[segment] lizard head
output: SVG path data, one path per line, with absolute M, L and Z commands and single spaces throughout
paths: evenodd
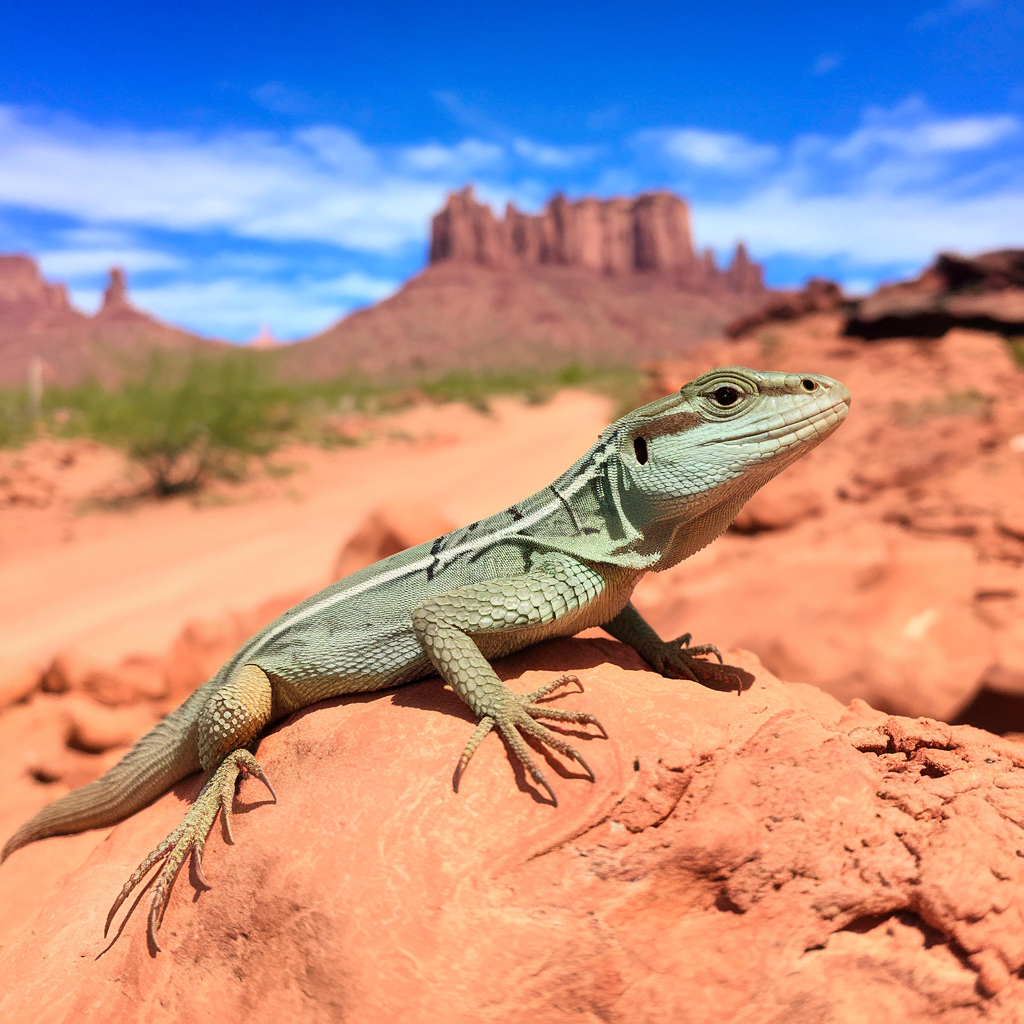
M 683 386 L 680 391 L 635 410 L 614 424 L 624 485 L 623 506 L 635 506 L 640 519 L 671 520 L 678 524 L 706 517 L 711 534 L 705 543 L 721 532 L 752 493 L 831 434 L 847 415 L 851 399 L 848 389 L 837 380 L 818 374 L 795 374 L 723 366 L 712 370 Z

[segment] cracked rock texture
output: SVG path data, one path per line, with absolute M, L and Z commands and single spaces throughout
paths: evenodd
M 778 682 L 749 653 L 731 652 L 748 685 L 739 696 L 655 676 L 631 651 L 611 640 L 579 639 L 543 644 L 497 664 L 514 690 L 530 690 L 559 672 L 576 671 L 585 689 L 555 703 L 596 713 L 610 736 L 575 739 L 598 777 L 591 785 L 573 765 L 548 764 L 559 807 L 544 802 L 511 764 L 502 743 L 489 736 L 453 793 L 452 770 L 472 725 L 465 707 L 435 679 L 390 692 L 327 702 L 293 716 L 261 741 L 256 755 L 280 794 L 276 807 L 254 781 L 242 784 L 231 848 L 214 829 L 203 864 L 214 889 L 197 895 L 183 872 L 164 921 L 161 955 L 151 957 L 145 939 L 145 901 L 125 925 L 119 915 L 112 944 L 101 936 L 107 909 L 129 872 L 176 823 L 200 785 L 195 776 L 114 830 L 77 870 L 53 885 L 37 918 L 0 947 L 0 1019 L 10 1022 L 177 1020 L 320 1021 L 740 1022 L 905 1020 L 955 1022 L 1024 1020 L 1024 831 L 1024 747 L 973 728 L 887 716 L 856 700 L 848 708 L 812 686 Z M 3 871 L 20 870 L 81 837 L 51 839 L 16 852 Z

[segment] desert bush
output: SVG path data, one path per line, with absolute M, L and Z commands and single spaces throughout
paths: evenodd
M 60 437 L 87 436 L 123 450 L 147 471 L 151 492 L 162 497 L 195 490 L 212 476 L 237 478 L 245 473 L 248 457 L 267 454 L 285 440 L 295 439 L 328 447 L 356 442 L 337 426 L 354 412 L 372 415 L 393 411 L 425 399 L 439 402 L 462 401 L 485 412 L 494 394 L 521 395 L 529 401 L 543 402 L 565 387 L 584 387 L 611 395 L 620 409 L 636 405 L 642 375 L 633 368 L 592 368 L 572 365 L 553 370 L 455 372 L 432 378 L 385 383 L 353 375 L 322 381 L 286 379 L 276 373 L 274 361 L 265 353 L 241 350 L 214 356 L 155 352 L 144 368 L 114 387 L 90 381 L 73 387 L 49 387 L 34 407 L 25 388 L 0 390 L 0 446 L 18 445 L 41 433 Z
M 147 471 L 154 494 L 165 496 L 197 489 L 210 475 L 238 475 L 238 455 L 265 454 L 293 424 L 293 414 L 285 388 L 274 381 L 267 365 L 246 351 L 213 357 L 154 353 L 143 372 L 112 389 L 91 382 L 71 388 L 50 388 L 43 399 L 50 432 L 59 435 L 86 435 L 124 450 Z

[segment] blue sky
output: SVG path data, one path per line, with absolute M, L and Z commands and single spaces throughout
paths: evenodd
M 69 281 L 75 301 L 92 310 L 110 264 L 125 265 L 137 304 L 202 332 L 242 341 L 268 322 L 276 335 L 290 339 L 320 329 L 351 308 L 378 300 L 423 265 L 429 218 L 450 190 L 470 181 L 498 209 L 508 200 L 534 211 L 558 188 L 573 196 L 674 188 L 692 201 L 695 239 L 723 254 L 741 237 L 780 287 L 823 272 L 858 290 L 917 270 L 940 249 L 972 251 L 1024 243 L 1024 4 L 1019 0 L 893 0 L 840 6 L 826 3 L 538 3 L 442 4 L 268 3 L 55 3 L 7 5 L 0 27 L 0 250 L 37 254 L 48 277 Z

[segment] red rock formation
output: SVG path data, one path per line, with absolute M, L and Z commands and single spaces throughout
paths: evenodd
M 217 351 L 222 344 L 205 340 L 184 330 L 162 322 L 130 305 L 124 271 L 114 267 L 101 310 L 91 318 L 71 306 L 65 285 L 45 282 L 34 260 L 24 255 L 0 256 L 0 386 L 24 385 L 33 360 L 42 360 L 44 383 L 72 384 L 90 375 L 111 381 L 124 373 L 124 368 L 156 348 Z
M 108 286 L 105 290 L 100 312 L 107 315 L 115 314 L 126 309 L 134 309 L 129 302 L 126 277 L 123 269 L 115 266 L 111 268 Z
M 995 331 L 1008 336 L 1024 334 L 1024 250 L 999 250 L 971 258 L 953 254 L 942 254 L 917 279 L 881 287 L 854 306 L 845 326 L 847 335 L 869 339 L 900 337 L 938 337 L 954 327 Z
M 454 530 L 459 524 L 440 514 L 434 506 L 411 499 L 375 509 L 367 517 L 356 532 L 346 541 L 339 552 L 331 574 L 332 580 L 340 579 L 370 564 Z
M 198 894 L 182 871 L 163 922 L 163 953 L 151 957 L 145 939 L 146 897 L 129 920 L 102 938 L 106 907 L 136 864 L 177 822 L 202 781 L 195 775 L 96 843 L 103 833 L 50 839 L 16 852 L 0 871 L 5 938 L 0 955 L 0 1016 L 4 1021 L 155 1022 L 206 1019 L 212 1005 L 223 1019 L 433 1023 L 598 1020 L 622 1024 L 881 1020 L 1005 1024 L 1018 1021 L 1024 990 L 1024 868 L 1017 852 L 1024 841 L 1024 748 L 972 728 L 884 715 L 857 701 L 847 708 L 811 687 L 779 682 L 743 652 L 729 652 L 750 687 L 741 696 L 681 684 L 650 673 L 632 651 L 608 639 L 546 643 L 499 664 L 514 690 L 529 690 L 564 670 L 578 673 L 586 693 L 560 702 L 595 712 L 610 734 L 577 738 L 598 780 L 590 784 L 574 765 L 551 763 L 560 802 L 554 809 L 517 776 L 496 736 L 485 740 L 454 793 L 452 766 L 472 726 L 460 701 L 433 680 L 370 697 L 331 701 L 293 717 L 260 741 L 258 755 L 279 793 L 276 806 L 251 782 L 242 784 L 230 847 L 215 827 L 205 850 L 204 869 L 214 888 Z M 72 716 L 72 729 L 97 746 L 122 737 L 132 723 L 122 716 L 96 721 Z M 43 901 L 27 928 L 32 897 Z
M 730 269 L 720 273 L 706 253 L 702 261 L 694 252 L 687 205 L 680 197 L 668 192 L 643 193 L 634 199 L 615 198 L 604 200 L 589 197 L 572 202 L 557 193 L 539 215 L 524 214 L 508 203 L 503 220 L 497 220 L 489 206 L 478 202 L 470 185 L 450 195 L 445 208 L 433 218 L 430 253 L 430 264 L 452 262 L 500 268 L 519 266 L 554 266 L 583 267 L 609 275 L 640 273 L 660 274 L 683 288 L 699 291 L 723 289 L 746 295 L 763 295 L 764 288 L 761 268 L 750 260 L 743 244 L 738 245 Z
M 572 362 L 626 365 L 683 352 L 696 341 L 719 335 L 725 324 L 765 301 L 761 269 L 739 244 L 729 269 L 719 270 L 710 249 L 698 256 L 692 246 L 686 202 L 666 191 L 630 198 L 568 200 L 557 194 L 538 215 L 524 214 L 510 204 L 500 220 L 466 188 L 452 195 L 433 221 L 429 266 L 392 297 L 371 308 L 355 312 L 317 336 L 291 346 L 281 354 L 281 366 L 297 376 L 329 376 L 356 369 L 366 373 L 413 376 L 463 370 L 518 367 L 547 368 Z
M 846 302 L 841 288 L 836 282 L 821 278 L 810 278 L 801 290 L 776 293 L 758 309 L 749 314 L 734 321 L 724 329 L 728 337 L 736 338 L 750 332 L 766 323 L 790 321 L 812 313 L 831 312 L 842 308 Z

